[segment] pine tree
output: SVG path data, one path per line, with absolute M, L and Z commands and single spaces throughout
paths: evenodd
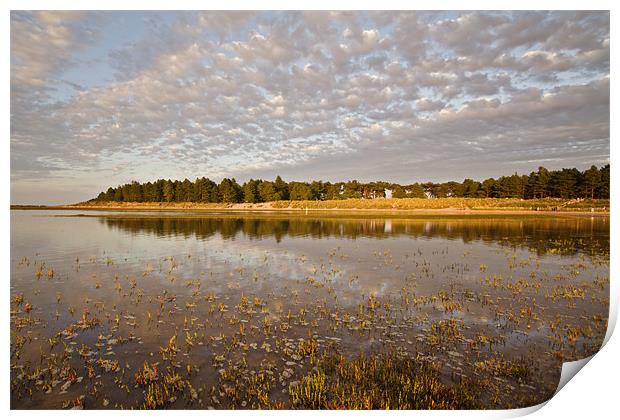
M 592 165 L 590 169 L 586 170 L 584 173 L 584 190 L 585 195 L 590 196 L 590 198 L 594 199 L 596 191 L 599 187 L 602 178 L 601 173 L 596 166 Z
M 174 199 L 175 192 L 174 191 L 174 187 L 173 183 L 169 180 L 165 180 L 163 183 L 163 198 L 165 202 L 172 202 Z
M 278 175 L 275 180 L 274 185 L 276 191 L 279 195 L 279 199 L 282 200 L 288 200 L 289 198 L 289 187 L 286 182 L 284 182 L 282 178 Z

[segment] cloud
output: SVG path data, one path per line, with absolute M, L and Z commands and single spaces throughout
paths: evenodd
M 20 185 L 27 189 L 37 182 L 57 182 L 62 196 L 72 182 L 85 199 L 110 184 L 161 177 L 273 177 L 279 172 L 291 179 L 383 179 L 405 182 L 500 175 L 511 171 L 528 172 L 542 162 L 551 167 L 584 166 L 609 161 L 609 12 L 452 12 L 187 12 L 143 17 L 141 35 L 130 43 L 109 41 L 111 26 L 120 17 L 106 13 L 46 12 L 12 12 L 11 17 L 11 166 L 14 197 L 19 198 Z M 106 63 L 113 75 L 85 88 L 70 72 L 92 56 Z M 73 86 L 61 92 L 59 86 Z
M 43 11 L 35 14 L 20 12 L 11 12 L 11 74 L 12 88 L 19 89 L 34 88 L 45 89 L 50 78 L 57 76 L 71 65 L 72 51 L 78 51 L 85 48 L 97 39 L 97 30 L 95 26 L 87 26 L 86 22 L 93 24 L 96 19 L 96 15 L 82 12 L 65 11 L 61 12 L 51 11 Z

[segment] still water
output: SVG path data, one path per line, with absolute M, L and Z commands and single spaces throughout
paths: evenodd
M 113 213 L 15 210 L 11 212 L 11 402 L 12 408 L 155 408 L 228 408 L 291 407 L 290 389 L 314 368 L 315 359 L 328 349 L 349 358 L 392 352 L 424 359 L 438 368 L 444 383 L 477 380 L 482 407 L 502 408 L 532 405 L 550 397 L 557 384 L 562 362 L 587 356 L 599 349 L 606 331 L 609 300 L 609 219 L 604 217 L 444 217 L 410 218 L 332 217 L 214 214 Z M 250 385 L 260 373 L 268 396 L 260 398 Z M 165 384 L 171 395 L 153 399 L 154 387 Z M 315 347 L 309 355 L 299 349 L 311 341 Z

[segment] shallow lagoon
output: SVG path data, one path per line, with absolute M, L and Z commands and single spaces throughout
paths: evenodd
M 363 355 L 398 354 L 434 365 L 443 384 L 463 384 L 475 390 L 478 406 L 490 408 L 521 407 L 549 399 L 558 382 L 562 362 L 587 356 L 599 349 L 606 331 L 609 296 L 609 219 L 604 217 L 455 217 L 383 218 L 347 216 L 298 216 L 214 214 L 116 214 L 57 211 L 11 211 L 11 407 L 16 408 L 155 408 L 244 408 L 305 406 L 293 397 L 323 354 L 336 353 L 353 360 Z

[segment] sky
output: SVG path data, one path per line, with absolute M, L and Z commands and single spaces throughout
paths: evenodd
M 252 178 L 272 179 L 279 174 L 286 180 L 363 181 L 381 180 L 402 183 L 475 179 L 530 172 L 541 166 L 553 169 L 609 164 L 610 142 L 610 25 L 608 12 L 136 12 L 11 11 L 11 109 L 10 122 L 11 204 L 56 204 L 83 201 L 110 187 L 129 182 L 208 177 L 218 182 L 224 177 L 234 177 L 239 183 Z

